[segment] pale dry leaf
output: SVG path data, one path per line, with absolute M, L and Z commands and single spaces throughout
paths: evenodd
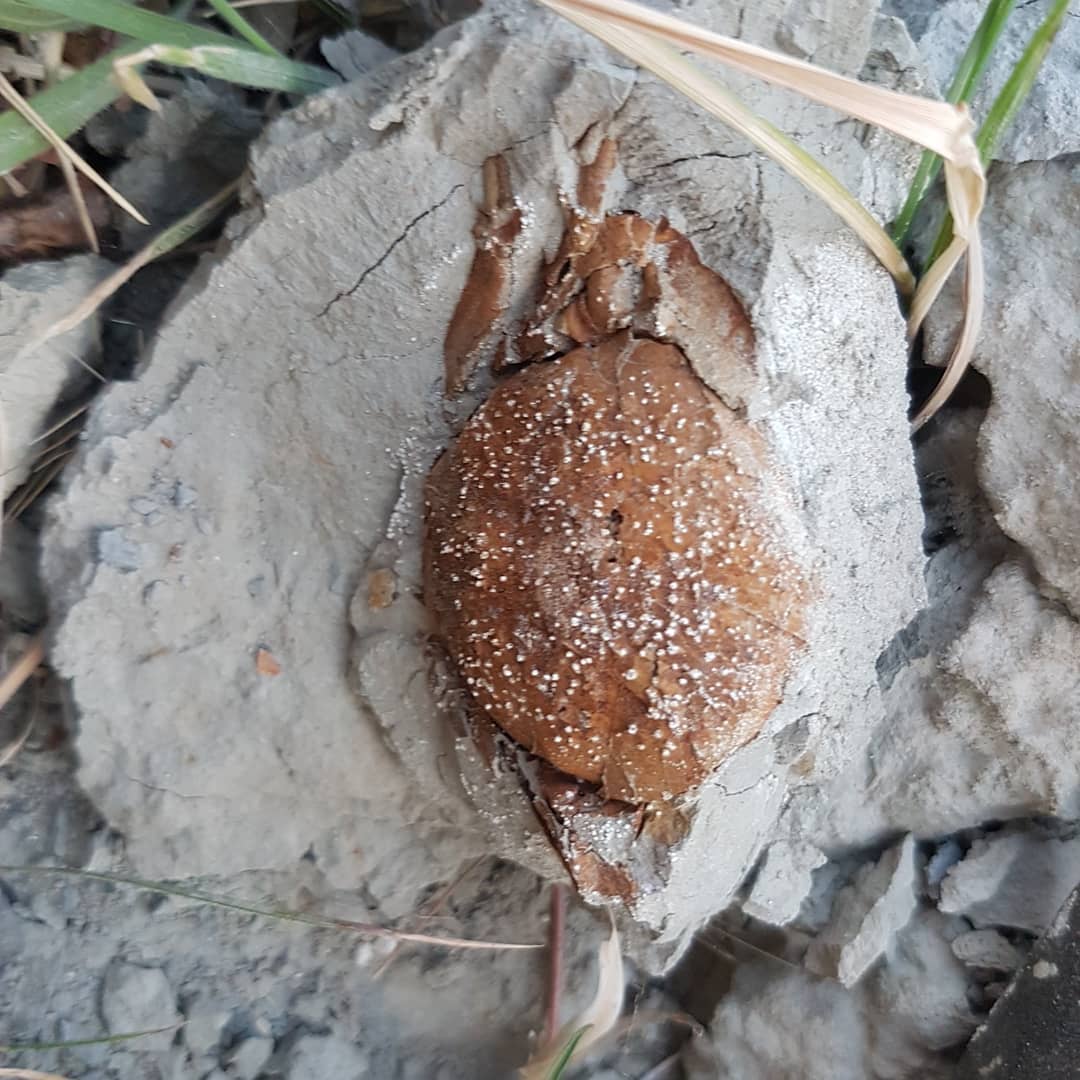
M 118 61 L 113 67 L 113 77 L 129 97 L 137 103 L 153 111 L 162 112 L 162 105 L 135 65 L 122 64 Z
M 600 947 L 598 958 L 598 977 L 595 995 L 586 1009 L 563 1025 L 559 1033 L 520 1072 L 521 1080 L 546 1080 L 552 1067 L 558 1060 L 565 1046 L 574 1033 L 586 1029 L 574 1049 L 571 1062 L 579 1061 L 589 1049 L 608 1034 L 618 1021 L 622 1011 L 625 989 L 625 975 L 619 935 L 613 921 L 610 935 Z
M 975 346 L 981 322 L 985 296 L 983 251 L 977 220 L 985 199 L 985 179 L 981 171 L 976 175 L 958 169 L 947 160 L 944 167 L 949 204 L 954 221 L 954 235 L 949 245 L 921 281 L 915 295 L 909 317 L 908 334 L 913 339 L 952 271 L 961 258 L 966 258 L 963 294 L 965 316 L 958 339 L 939 382 L 914 419 L 913 426 L 916 431 L 931 418 L 949 398 L 963 376 Z M 958 194 L 966 185 L 967 189 L 963 197 Z

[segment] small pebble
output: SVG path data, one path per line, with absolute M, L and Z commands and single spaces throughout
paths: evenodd
M 97 536 L 97 553 L 99 561 L 112 568 L 124 573 L 134 572 L 140 568 L 142 550 L 140 546 L 127 538 L 123 530 L 118 528 L 100 530 Z
M 157 504 L 154 500 L 144 496 L 129 499 L 129 507 L 135 512 L 145 517 L 156 512 L 157 512 Z
M 173 495 L 173 501 L 175 506 L 180 509 L 188 509 L 194 506 L 197 501 L 197 495 L 194 489 L 178 481 L 175 487 Z

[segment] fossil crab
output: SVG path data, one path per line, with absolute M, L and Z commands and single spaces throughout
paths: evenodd
M 425 599 L 468 696 L 474 735 L 489 753 L 514 758 L 540 815 L 581 889 L 629 899 L 645 882 L 632 850 L 644 834 L 661 847 L 678 840 L 682 803 L 731 753 L 756 735 L 778 702 L 800 642 L 805 581 L 761 495 L 768 470 L 768 448 L 741 408 L 754 378 L 753 333 L 738 299 L 718 275 L 702 264 L 689 240 L 663 220 L 654 223 L 633 212 L 604 213 L 604 186 L 615 164 L 615 144 L 605 139 L 592 163 L 584 166 L 559 249 L 546 265 L 534 313 L 496 346 L 494 388 L 433 468 L 426 486 Z M 446 336 L 446 394 L 460 393 L 494 331 L 507 298 L 514 243 L 522 224 L 501 159 L 485 164 L 485 199 L 474 234 L 477 244 L 472 270 Z M 686 356 L 708 350 L 721 379 L 716 392 L 701 380 Z

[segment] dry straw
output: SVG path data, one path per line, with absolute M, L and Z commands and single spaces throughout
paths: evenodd
M 29 1069 L 11 1068 L 0 1068 L 0 1078 L 7 1080 L 69 1080 L 58 1074 Z
M 0 681 L 0 709 L 3 709 L 43 662 L 45 654 L 43 635 L 39 634 L 32 640 L 19 658 Z M 0 749 L 0 768 L 6 766 L 20 751 L 30 736 L 36 720 L 36 709 L 31 709 L 29 717 L 19 734 L 5 746 Z
M 114 885 L 126 886 L 153 893 L 185 899 L 223 910 L 326 929 L 346 931 L 365 937 L 467 950 L 496 951 L 528 951 L 542 948 L 541 944 L 481 940 L 403 931 L 376 924 L 263 906 L 245 901 L 212 895 L 176 884 L 147 880 L 75 867 L 42 865 L 6 865 L 0 865 L 0 875 L 24 874 L 32 876 L 64 876 Z

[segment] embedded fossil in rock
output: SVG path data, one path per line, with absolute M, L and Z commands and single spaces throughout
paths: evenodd
M 514 337 L 505 335 L 497 350 L 496 369 L 507 371 L 433 468 L 427 483 L 425 594 L 441 636 L 477 710 L 555 770 L 533 769 L 533 790 L 544 787 L 546 810 L 559 821 L 575 798 L 611 819 L 610 799 L 635 804 L 679 797 L 704 781 L 732 752 L 755 736 L 779 700 L 800 641 L 805 582 L 762 495 L 769 464 L 765 441 L 739 411 L 753 374 L 753 334 L 740 304 L 720 277 L 700 263 L 689 241 L 663 220 L 655 224 L 634 213 L 603 213 L 603 184 L 614 163 L 614 145 L 606 140 L 593 164 L 585 167 L 559 251 L 547 266 L 536 310 Z M 509 275 L 514 217 L 504 169 L 488 165 L 476 260 L 447 337 L 447 388 L 461 387 L 480 344 L 494 332 Z M 705 351 L 722 380 L 716 393 L 700 379 L 687 358 Z

